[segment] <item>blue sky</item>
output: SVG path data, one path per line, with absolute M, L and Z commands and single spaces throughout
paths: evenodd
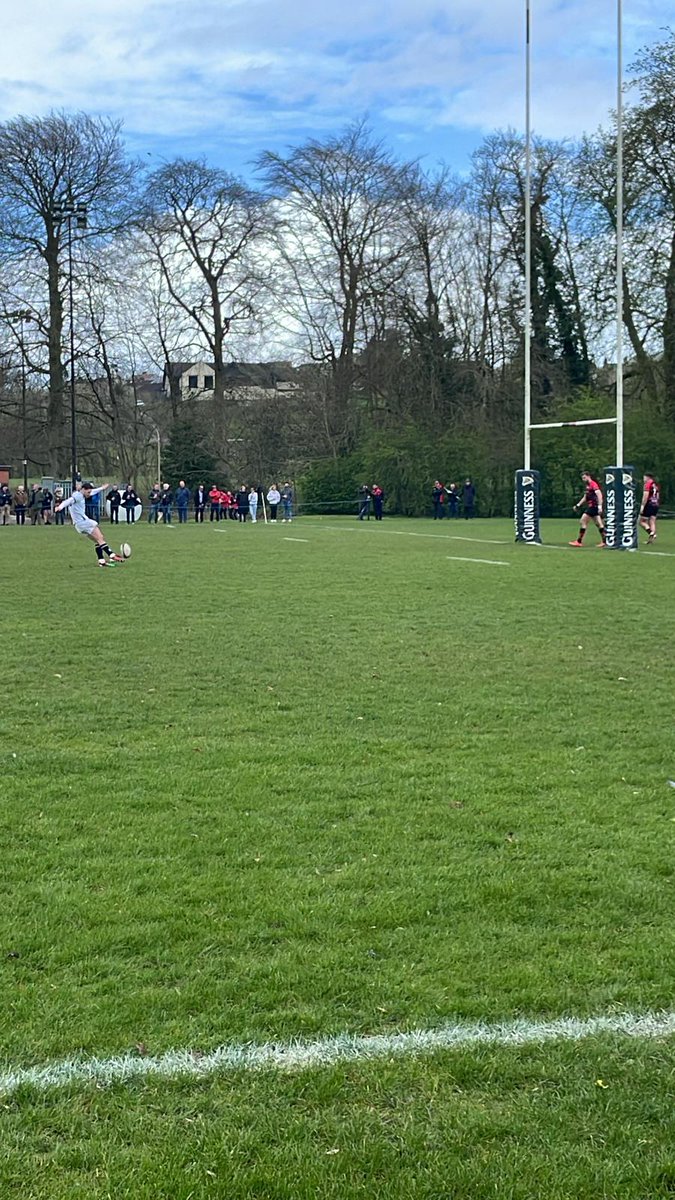
M 460 172 L 466 170 L 473 147 L 493 128 L 523 127 L 524 31 L 525 0 L 317 0 L 87 0 L 23 0 L 4 29 L 0 52 L 0 121 L 21 113 L 35 116 L 54 108 L 104 113 L 123 120 L 128 148 L 157 162 L 179 155 L 199 158 L 248 176 L 253 158 L 263 149 L 277 150 L 339 130 L 350 120 L 364 117 L 399 157 L 420 158 L 429 168 L 442 161 Z M 552 137 L 577 136 L 603 122 L 615 96 L 616 0 L 533 0 L 533 122 L 536 132 Z M 673 15 L 672 0 L 624 0 L 625 61 L 641 46 L 659 38 Z

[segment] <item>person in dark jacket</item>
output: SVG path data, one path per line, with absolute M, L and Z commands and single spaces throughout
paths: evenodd
M 195 490 L 194 495 L 194 512 L 195 522 L 203 523 L 205 510 L 208 498 L 204 483 L 200 483 Z
M 359 490 L 359 507 L 358 520 L 370 519 L 371 490 L 368 485 L 364 484 Z
M 160 510 L 165 524 L 171 524 L 172 508 L 174 498 L 169 483 L 164 483 L 160 501 Z
M 122 498 L 120 491 L 117 487 L 112 487 L 105 498 L 110 503 L 110 522 L 117 524 L 119 523 L 119 510 Z
M 12 494 L 7 483 L 0 486 L 0 514 L 2 518 L 2 525 L 9 525 L 10 521 L 12 502 Z
M 157 482 L 149 492 L 148 497 L 149 506 L 148 519 L 148 523 L 157 523 L 161 498 L 161 489 Z
M 42 488 L 42 495 L 41 503 L 42 513 L 42 517 L 44 524 L 49 525 L 51 524 L 52 515 L 53 495 L 51 491 L 47 488 Z
M 249 490 L 247 485 L 242 484 L 236 495 L 238 520 L 243 523 L 245 523 L 249 514 Z
M 283 484 L 280 492 L 283 517 L 282 518 L 282 523 L 291 522 L 293 515 L 293 507 L 294 495 L 293 488 L 290 482 Z
M 456 483 L 451 483 L 446 490 L 446 499 L 448 507 L 448 518 L 458 518 L 459 514 L 459 490 Z
M 443 503 L 445 490 L 440 481 L 436 480 L 432 488 L 433 520 L 444 518 Z
M 474 517 L 474 510 L 476 494 L 476 490 L 470 478 L 466 478 L 463 488 L 463 515 L 466 520 L 470 519 Z
M 125 509 L 127 523 L 135 523 L 135 511 L 138 500 L 137 494 L 131 485 L 127 485 L 122 495 L 122 505 Z
M 42 490 L 38 484 L 33 484 L 31 488 L 28 507 L 31 525 L 42 524 Z
M 188 515 L 188 509 L 190 498 L 190 490 L 188 489 L 184 480 L 180 480 L 178 488 L 176 489 L 175 498 L 179 523 L 187 523 Z

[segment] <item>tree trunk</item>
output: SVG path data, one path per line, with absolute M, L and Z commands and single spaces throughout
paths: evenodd
M 671 243 L 669 260 L 665 283 L 665 309 L 663 325 L 663 366 L 664 388 L 664 413 L 670 419 L 675 421 L 675 231 L 671 238 Z

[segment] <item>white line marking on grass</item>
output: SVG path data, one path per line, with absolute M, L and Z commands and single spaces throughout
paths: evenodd
M 293 542 L 297 542 L 308 543 L 309 540 L 307 539 L 291 537 L 284 537 L 283 540 Z
M 426 533 L 385 529 L 380 530 L 380 534 L 387 534 L 391 536 L 399 536 L 446 540 L 457 540 L 481 544 L 504 545 L 516 545 L 515 540 L 497 539 L 492 539 L 435 533 Z M 341 532 L 365 532 L 361 527 L 345 526 L 333 526 L 325 524 L 312 525 L 312 528 Z M 578 548 L 548 543 L 530 543 L 542 549 L 561 551 L 568 551 Z M 645 557 L 675 557 L 675 553 L 650 550 L 645 553 Z M 370 535 L 375 536 L 372 530 Z
M 511 566 L 511 564 L 507 562 L 499 560 L 487 560 L 480 558 L 465 557 L 453 555 L 454 556 L 446 556 L 447 560 L 454 561 L 477 563 L 487 565 Z
M 452 535 L 436 533 L 427 533 L 386 529 L 380 529 L 380 534 L 387 534 L 391 536 L 400 536 L 432 539 L 451 540 L 458 540 L 499 545 L 511 545 L 510 541 L 504 539 L 498 540 L 479 538 L 473 538 L 460 535 Z M 361 527 L 347 526 L 315 525 L 313 528 L 342 532 L 351 532 L 366 533 Z M 372 530 L 370 535 L 375 536 Z
M 500 545 L 508 545 L 515 544 L 515 538 L 513 542 L 501 539 L 500 540 L 476 538 L 459 535 L 431 535 L 434 536 L 441 536 L 463 541 L 475 543 L 480 543 Z
M 206 1055 L 190 1050 L 169 1051 L 157 1057 L 124 1056 L 82 1060 L 72 1059 L 41 1066 L 11 1069 L 0 1073 L 0 1095 L 9 1095 L 23 1087 L 31 1087 L 40 1091 L 82 1083 L 110 1084 L 148 1078 L 204 1077 L 222 1071 L 255 1071 L 264 1070 L 299 1071 L 347 1062 L 375 1060 L 393 1056 L 413 1056 L 480 1045 L 497 1046 L 521 1046 L 560 1041 L 577 1041 L 604 1034 L 640 1039 L 653 1039 L 675 1035 L 675 1012 L 656 1013 L 588 1017 L 587 1019 L 564 1018 L 538 1022 L 525 1019 L 495 1024 L 450 1024 L 436 1029 L 367 1036 L 340 1035 L 316 1040 L 281 1043 L 223 1045 Z

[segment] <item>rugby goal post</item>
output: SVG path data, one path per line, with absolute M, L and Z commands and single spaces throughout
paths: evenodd
M 638 508 L 634 467 L 624 465 L 623 342 L 623 36 L 622 0 L 617 0 L 616 18 L 617 32 L 617 145 L 616 168 L 617 191 L 616 234 L 616 416 L 559 422 L 531 423 L 531 342 L 532 230 L 531 195 L 532 152 L 531 103 L 531 0 L 526 0 L 525 24 L 525 257 L 524 370 L 524 467 L 515 474 L 514 517 L 516 542 L 540 545 L 540 474 L 531 468 L 531 435 L 533 430 L 611 424 L 616 425 L 616 465 L 604 468 L 606 545 L 612 549 L 637 549 Z

